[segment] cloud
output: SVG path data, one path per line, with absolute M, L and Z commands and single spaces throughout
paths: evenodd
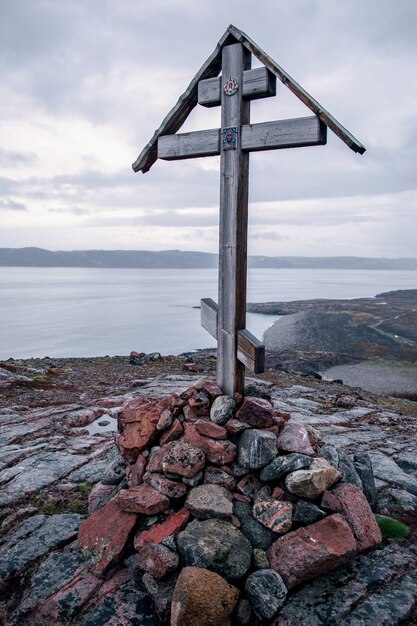
M 0 210 L 17 211 L 27 211 L 27 207 L 23 204 L 19 202 L 17 202 L 11 199 L 8 199 L 4 200 L 0 200 Z

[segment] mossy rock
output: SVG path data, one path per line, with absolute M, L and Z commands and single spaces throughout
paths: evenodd
M 381 515 L 376 515 L 377 522 L 382 534 L 384 539 L 395 539 L 404 538 L 408 536 L 410 532 L 410 528 L 398 520 L 387 516 Z

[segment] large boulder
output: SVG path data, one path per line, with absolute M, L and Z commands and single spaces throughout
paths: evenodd
M 251 545 L 240 531 L 227 521 L 216 519 L 209 519 L 202 521 L 196 520 L 189 524 L 186 529 L 178 535 L 177 544 L 183 562 L 187 565 L 209 569 L 219 574 L 229 580 L 239 579 L 247 572 L 250 566 L 252 553 Z

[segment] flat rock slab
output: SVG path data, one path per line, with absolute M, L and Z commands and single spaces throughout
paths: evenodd
M 79 546 L 89 563 L 90 568 L 96 575 L 102 575 L 120 556 L 123 550 L 137 519 L 137 514 L 123 511 L 120 509 L 117 499 L 111 501 L 103 507 L 99 509 L 89 517 L 82 522 L 78 537 Z
M 348 523 L 341 514 L 335 514 L 307 527 L 288 533 L 273 543 L 266 553 L 271 567 L 280 574 L 288 588 L 325 573 L 344 563 L 357 553 L 356 542 Z
M 122 490 L 117 497 L 117 503 L 124 512 L 146 515 L 154 515 L 163 511 L 169 507 L 169 499 L 161 493 L 147 484 L 142 484 L 136 487 L 127 490 Z
M 76 538 L 79 526 L 83 519 L 81 515 L 75 514 L 63 514 L 51 516 L 36 515 L 23 522 L 7 543 L 0 548 L 0 582 L 5 581 L 23 570 L 37 559 L 45 555 L 52 550 L 67 543 Z
M 48 451 L 40 453 L 22 461 L 9 470 L 3 470 L 0 476 L 0 481 L 8 482 L 1 487 L 0 494 L 0 506 L 5 506 L 13 503 L 52 484 L 77 468 L 85 464 L 88 460 L 85 456 L 63 452 Z

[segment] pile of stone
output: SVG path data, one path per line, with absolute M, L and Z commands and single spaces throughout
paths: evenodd
M 157 401 L 141 397 L 127 403 L 118 416 L 119 433 L 115 440 L 122 457 L 115 461 L 113 484 L 97 484 L 90 495 L 91 515 L 81 524 L 78 541 L 94 575 L 106 576 L 124 557 L 135 580 L 152 598 L 161 623 L 174 626 L 217 625 L 280 624 L 279 611 L 293 588 L 344 563 L 356 554 L 381 542 L 381 534 L 372 511 L 376 494 L 371 462 L 366 453 L 356 455 L 353 461 L 341 451 L 329 445 L 321 446 L 316 431 L 290 419 L 290 414 L 275 409 L 266 392 L 258 387 L 246 390 L 253 395 L 226 397 L 211 380 L 203 379 L 182 393 Z

